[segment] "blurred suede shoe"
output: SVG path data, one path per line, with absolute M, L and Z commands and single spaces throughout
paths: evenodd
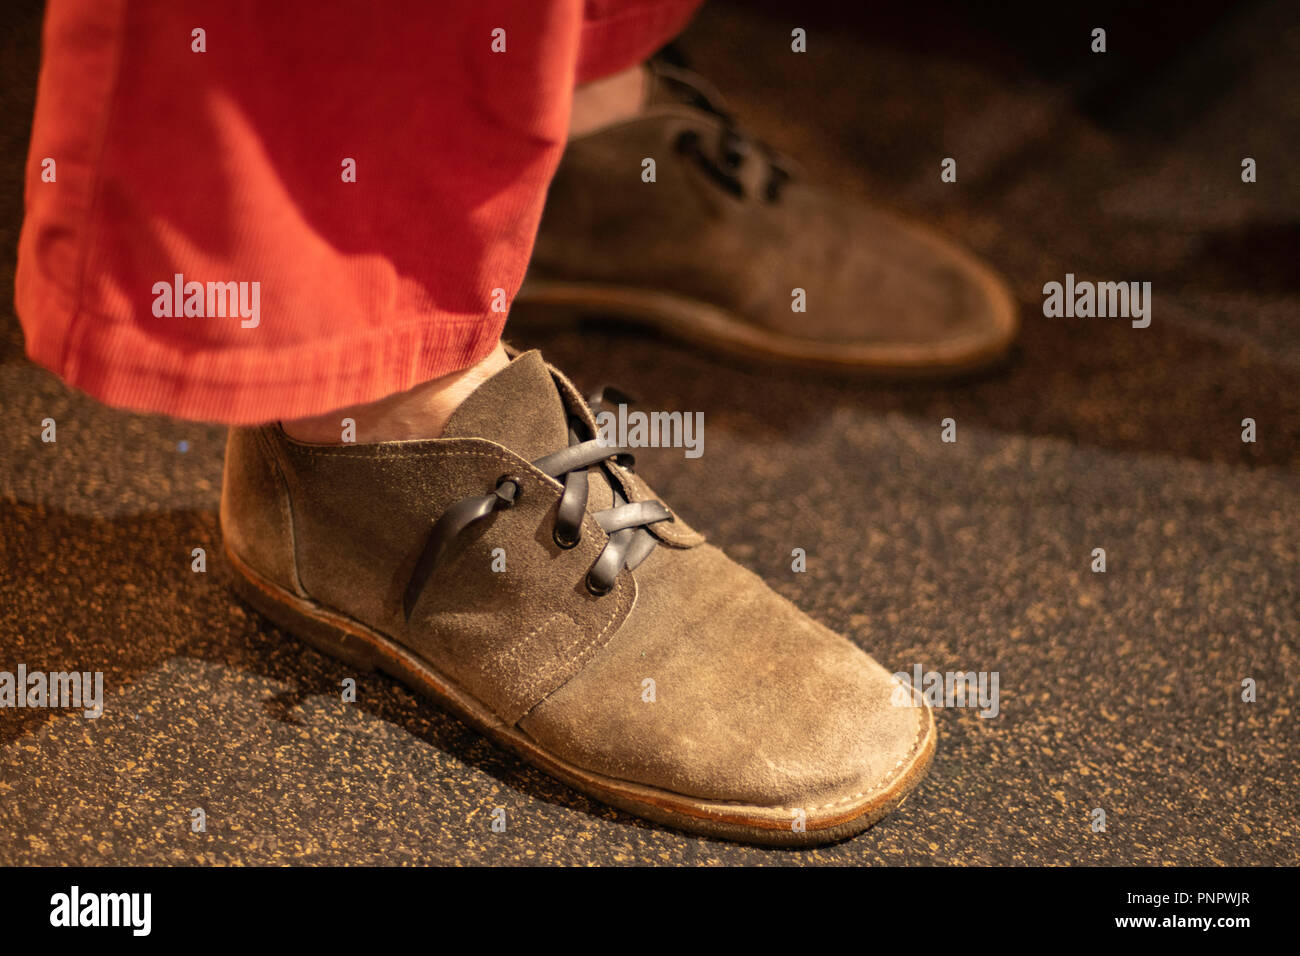
M 789 161 L 741 133 L 699 76 L 653 63 L 646 106 L 640 115 L 570 140 L 551 186 L 529 271 L 511 317 L 514 324 L 585 314 L 647 323 L 689 341 L 732 352 L 809 365 L 848 368 L 895 376 L 953 373 L 986 366 L 1005 354 L 1017 334 L 1018 321 L 1013 300 L 1003 281 L 974 256 L 922 228 L 800 180 Z M 643 159 L 655 159 L 655 182 L 642 181 Z
M 850 642 L 809 618 L 672 514 L 632 470 L 629 453 L 597 442 L 593 413 L 570 383 L 532 351 L 519 356 L 462 402 L 438 440 L 332 445 L 297 442 L 277 425 L 230 430 L 221 503 L 221 528 L 238 590 L 253 607 L 311 644 L 362 669 L 380 669 L 417 689 L 502 745 L 589 796 L 643 817 L 693 832 L 761 843 L 799 845 L 838 840 L 862 830 L 899 803 L 919 780 L 934 750 L 936 733 L 929 708 L 902 704 L 892 675 Z

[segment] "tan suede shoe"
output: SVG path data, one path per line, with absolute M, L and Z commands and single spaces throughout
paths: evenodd
M 898 706 L 892 675 L 848 641 L 819 625 L 712 546 L 654 498 L 621 450 L 598 445 L 592 413 L 576 390 L 534 351 L 518 356 L 462 403 L 439 440 L 347 445 L 309 445 L 289 439 L 277 425 L 230 431 L 221 508 L 222 531 L 240 592 L 255 608 L 313 645 L 363 668 L 379 668 L 416 688 L 501 744 L 580 791 L 634 814 L 694 832 L 769 844 L 816 844 L 858 833 L 900 802 L 919 779 L 935 747 L 934 720 L 926 707 Z
M 925 229 L 800 180 L 791 163 L 741 134 L 699 77 L 656 65 L 650 99 L 642 115 L 571 140 L 551 185 L 528 276 L 514 303 L 513 326 L 580 314 L 648 323 L 684 339 L 723 350 L 815 366 L 830 366 L 901 377 L 954 373 L 987 365 L 1004 354 L 1016 336 L 1019 318 L 1004 282 L 974 256 Z M 643 181 L 646 159 L 655 160 L 655 181 Z

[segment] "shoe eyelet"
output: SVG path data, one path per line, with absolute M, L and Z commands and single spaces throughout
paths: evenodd
M 598 598 L 609 593 L 613 590 L 613 582 L 602 588 L 593 581 L 591 573 L 588 573 L 585 580 L 587 591 Z
M 580 533 L 575 533 L 572 538 L 567 537 L 562 534 L 560 528 L 556 527 L 553 531 L 553 539 L 556 545 L 562 549 L 569 550 L 575 547 L 580 543 L 581 537 Z
M 515 475 L 506 474 L 499 477 L 496 482 L 494 493 L 508 506 L 512 506 L 518 502 L 522 496 L 523 488 L 523 483 L 522 479 Z M 507 484 L 512 484 L 515 489 L 512 495 L 508 498 L 501 493 L 501 487 Z

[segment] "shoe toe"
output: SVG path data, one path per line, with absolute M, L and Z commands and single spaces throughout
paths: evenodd
M 637 574 L 638 603 L 608 646 L 586 668 L 527 715 L 519 727 L 544 746 L 589 771 L 699 799 L 819 814 L 870 800 L 886 790 L 927 753 L 932 724 L 928 711 L 903 698 L 891 674 L 851 643 L 808 618 L 757 578 L 708 545 L 685 552 L 656 551 Z
M 799 208 L 788 215 L 801 226 L 791 234 L 789 246 L 794 251 L 788 281 L 807 290 L 808 310 L 795 314 L 788 309 L 774 309 L 767 321 L 787 325 L 790 334 L 821 341 L 894 350 L 902 364 L 951 364 L 1002 350 L 1014 339 L 1019 324 L 1014 301 L 1003 280 L 977 257 L 927 229 L 858 203 L 846 202 L 821 190 L 808 187 L 794 203 Z

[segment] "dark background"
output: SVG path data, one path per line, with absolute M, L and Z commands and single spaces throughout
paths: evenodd
M 1023 338 L 1005 367 L 958 383 L 895 385 L 739 363 L 596 321 L 512 342 L 539 346 L 584 387 L 614 382 L 654 407 L 705 411 L 706 456 L 693 462 L 665 449 L 642 456 L 641 470 L 694 525 L 804 608 L 896 669 L 999 671 L 1002 715 L 940 711 L 940 747 L 930 774 L 903 809 L 857 839 L 816 851 L 772 851 L 684 836 L 607 809 L 553 783 L 384 677 L 362 677 L 358 705 L 338 701 L 345 670 L 247 612 L 226 590 L 217 523 L 223 429 L 107 410 L 26 361 L 10 303 L 26 147 L 39 55 L 40 4 L 17 2 L 0 18 L 0 668 L 105 670 L 109 709 L 98 722 L 52 712 L 0 711 L 0 863 L 304 862 L 909 863 L 1296 863 L 1297 677 L 1300 420 L 1297 262 L 1300 258 L 1300 6 L 1285 3 L 1049 4 L 708 4 L 679 43 L 688 60 L 723 90 L 743 123 L 802 162 L 811 177 L 937 228 L 977 249 L 1007 276 L 1022 306 Z M 1041 286 L 1066 274 L 1154 283 L 1153 324 L 1043 318 Z M 809 53 L 789 54 L 791 27 L 809 30 Z M 938 161 L 958 158 L 958 184 L 939 183 Z M 206 809 L 209 833 L 189 833 L 189 808 Z M 939 443 L 939 419 L 957 419 L 959 442 Z M 1109 53 L 1088 52 L 1092 27 L 1106 27 Z M 189 551 L 208 549 L 209 573 L 191 574 Z M 1089 573 L 1092 548 L 1107 548 L 1108 573 Z M 510 830 L 490 833 L 490 811 L 506 806 Z M 42 418 L 58 420 L 58 444 L 40 443 Z M 790 573 L 789 552 L 807 548 L 808 573 Z M 1257 419 L 1259 443 L 1240 442 L 1240 420 Z M 1240 182 L 1242 157 L 1258 160 L 1258 183 Z M 1258 703 L 1240 702 L 1244 677 L 1258 681 Z M 1107 832 L 1090 832 L 1092 808 L 1107 810 Z

